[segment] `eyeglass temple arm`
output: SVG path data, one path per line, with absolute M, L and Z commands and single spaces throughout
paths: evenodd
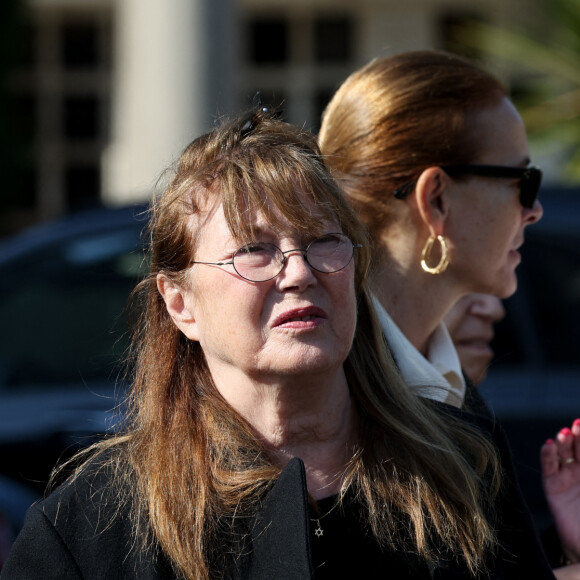
M 197 261 L 193 261 L 190 263 L 191 265 L 196 264 L 215 265 L 221 266 L 222 265 L 228 265 L 233 264 L 233 259 L 227 262 L 213 262 Z

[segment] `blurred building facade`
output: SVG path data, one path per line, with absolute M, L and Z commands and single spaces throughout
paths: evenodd
M 163 170 L 191 139 L 210 128 L 216 117 L 247 108 L 258 89 L 265 104 L 282 105 L 286 119 L 316 131 L 323 108 L 340 82 L 353 70 L 374 57 L 416 48 L 449 48 L 454 28 L 471 17 L 500 25 L 537 17 L 529 3 L 522 0 L 307 0 L 151 0 L 21 0 L 18 22 L 20 54 L 7 79 L 15 123 L 30 138 L 19 169 L 21 193 L 20 214 L 30 221 L 45 220 L 95 203 L 120 204 L 149 199 Z

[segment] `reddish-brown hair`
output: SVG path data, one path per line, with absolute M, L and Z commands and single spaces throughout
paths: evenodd
M 391 223 L 393 213 L 392 204 L 400 203 L 392 196 L 396 189 L 417 179 L 423 170 L 434 165 L 475 162 L 482 142 L 476 138 L 477 125 L 473 123 L 474 114 L 497 104 L 507 95 L 505 87 L 496 77 L 460 57 L 440 51 L 414 51 L 374 60 L 348 77 L 335 94 L 323 114 L 319 143 L 330 167 L 361 218 L 368 226 L 374 239 Z

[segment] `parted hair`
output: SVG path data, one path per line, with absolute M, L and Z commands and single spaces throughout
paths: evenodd
M 393 195 L 396 189 L 417 179 L 425 168 L 437 165 L 471 163 L 476 160 L 483 143 L 478 137 L 477 113 L 499 103 L 508 94 L 505 86 L 493 75 L 466 59 L 441 51 L 407 51 L 394 56 L 375 59 L 349 76 L 339 88 L 324 111 L 318 140 L 328 164 L 360 217 L 368 226 L 374 240 L 393 222 L 398 201 Z
M 209 202 L 221 203 L 232 235 L 241 241 L 252 238 L 252 212 L 261 211 L 275 228 L 283 226 L 278 215 L 295 230 L 315 236 L 322 228 L 321 217 L 338 223 L 345 234 L 364 246 L 356 254 L 357 327 L 351 351 L 344 364 L 348 383 L 358 415 L 358 441 L 345 471 L 341 495 L 351 489 L 367 519 L 370 529 L 381 544 L 418 554 L 427 561 L 434 561 L 442 551 L 463 559 L 474 573 L 482 567 L 486 554 L 493 550 L 496 540 L 488 511 L 498 489 L 498 465 L 493 445 L 473 428 L 433 409 L 433 405 L 412 395 L 405 386 L 388 351 L 371 306 L 365 280 L 370 257 L 366 232 L 330 175 L 313 135 L 276 119 L 262 110 L 225 123 L 191 143 L 178 161 L 167 187 L 152 203 L 150 226 L 151 254 L 150 273 L 134 291 L 134 306 L 139 310 L 133 344 L 133 370 L 127 423 L 123 431 L 95 447 L 98 452 L 106 449 L 115 453 L 101 453 L 117 475 L 117 489 L 128 490 L 135 530 L 145 547 L 158 546 L 165 552 L 179 577 L 190 579 L 218 578 L 224 573 L 220 556 L 226 545 L 235 546 L 234 532 L 239 521 L 251 517 L 282 469 L 274 463 L 246 420 L 223 399 L 215 386 L 199 343 L 187 339 L 175 326 L 158 291 L 155 278 L 161 273 L 181 283 L 196 254 L 196 241 L 204 220 L 196 218 Z

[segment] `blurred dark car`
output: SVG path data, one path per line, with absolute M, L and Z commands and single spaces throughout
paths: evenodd
M 505 320 L 496 326 L 496 338 L 493 344 L 495 355 L 487 378 L 481 387 L 482 392 L 506 431 L 511 442 L 521 483 L 533 514 L 540 527 L 548 522 L 548 513 L 541 487 L 539 460 L 539 447 L 563 426 L 571 426 L 572 421 L 580 415 L 580 190 L 544 187 L 540 196 L 544 209 L 544 217 L 540 222 L 526 229 L 526 242 L 522 249 L 522 262 L 517 270 L 519 283 L 516 294 L 504 302 L 507 314 Z
M 119 209 L 99 209 L 75 215 L 31 229 L 0 243 L 0 516 L 4 537 L 18 530 L 25 510 L 32 500 L 42 494 L 53 465 L 93 440 L 94 436 L 113 428 L 117 417 L 114 410 L 122 399 L 124 386 L 120 378 L 120 363 L 128 343 L 124 315 L 127 298 L 142 273 L 143 255 L 140 233 L 145 223 L 146 207 L 139 206 Z

